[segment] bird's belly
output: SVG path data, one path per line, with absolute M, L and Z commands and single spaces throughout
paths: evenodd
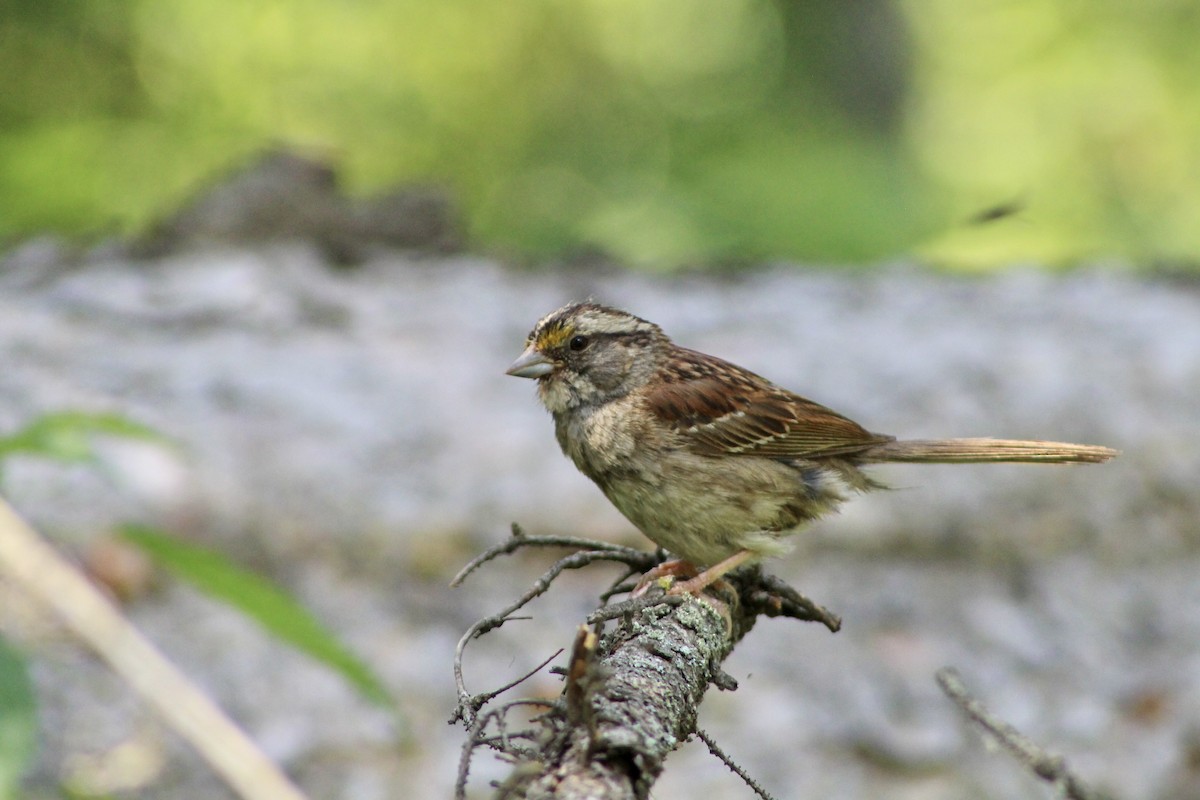
M 764 458 L 715 459 L 688 453 L 664 454 L 651 470 L 609 476 L 601 485 L 611 502 L 654 543 L 702 568 L 716 563 L 746 548 L 763 557 L 782 554 L 790 548 L 784 538 L 808 521 L 831 509 L 841 497 L 820 491 L 820 470 L 806 470 Z

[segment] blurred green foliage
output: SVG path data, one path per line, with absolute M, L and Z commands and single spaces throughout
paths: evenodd
M 380 679 L 304 606 L 276 584 L 237 565 L 231 558 L 217 551 L 188 542 L 152 527 L 132 523 L 121 526 L 120 535 L 139 548 L 158 564 L 215 599 L 235 609 L 284 642 L 326 665 L 347 680 L 364 698 L 396 712 L 395 721 L 403 723 L 394 700 Z M 95 447 L 98 440 L 109 438 L 146 441 L 171 446 L 171 441 L 155 430 L 117 414 L 64 411 L 41 415 L 13 433 L 0 436 L 0 482 L 5 462 L 14 457 L 29 457 L 101 468 L 103 464 Z M 9 797 L 28 759 L 33 743 L 24 741 L 36 730 L 32 693 L 22 681 L 27 681 L 24 661 L 0 637 L 0 800 Z M 25 705 L 30 705 L 29 721 L 23 717 Z
M 322 663 L 342 676 L 366 699 L 392 711 L 398 711 L 395 701 L 380 678 L 339 640 L 336 635 L 299 602 L 276 584 L 239 566 L 223 553 L 186 541 L 163 531 L 143 525 L 128 524 L 121 527 L 121 537 L 137 546 L 157 563 L 206 594 L 237 610 L 260 625 L 275 637 Z
M 102 463 L 97 457 L 94 445 L 96 439 L 106 437 L 143 440 L 168 445 L 169 441 L 156 431 L 117 414 L 62 411 L 43 414 L 11 434 L 0 435 L 0 483 L 3 478 L 4 461 L 15 456 L 27 456 L 67 463 L 77 463 L 101 469 Z
M 27 660 L 19 650 L 0 637 L 0 800 L 10 800 L 21 796 L 20 786 L 21 778 L 30 765 L 37 747 L 37 706 Z
M 368 192 L 413 179 L 446 184 L 457 194 L 476 244 L 532 258 L 597 248 L 651 266 L 782 257 L 855 262 L 911 253 L 951 263 L 981 265 L 1021 259 L 1061 262 L 1100 255 L 1196 262 L 1200 249 L 1200 135 L 1200 4 L 1187 0 L 995 0 L 991 2 L 786 0 L 344 0 L 104 0 L 6 0 L 0 25 L 0 238 L 48 229 L 87 234 L 134 231 L 165 214 L 205 180 L 265 147 L 286 144 L 336 160 L 353 192 Z M 1017 213 L 987 214 L 998 205 Z

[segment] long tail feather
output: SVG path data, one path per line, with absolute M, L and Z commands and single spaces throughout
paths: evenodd
M 980 438 L 892 441 L 874 447 L 862 453 L 859 457 L 863 462 L 971 463 L 998 462 L 1042 463 L 1102 463 L 1118 455 L 1119 451 L 1100 446 L 1044 441 L 1029 441 Z

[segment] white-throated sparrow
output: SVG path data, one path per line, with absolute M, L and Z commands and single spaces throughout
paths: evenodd
M 1023 462 L 1054 463 L 1107 461 L 1118 453 L 1106 447 L 1051 442 L 987 439 L 901 440 L 866 430 L 853 421 L 727 361 L 675 345 L 656 324 L 622 311 L 591 303 L 567 305 L 541 319 L 529 334 L 526 349 L 507 371 L 512 376 L 537 379 L 539 398 L 554 417 L 557 437 L 564 452 L 647 537 L 682 560 L 655 572 L 693 575 L 670 591 L 697 593 L 725 573 L 745 563 L 787 551 L 786 538 L 808 522 L 840 506 L 850 492 L 879 487 L 859 467 L 877 462 Z

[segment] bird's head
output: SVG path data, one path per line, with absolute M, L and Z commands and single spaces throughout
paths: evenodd
M 527 339 L 525 350 L 506 371 L 510 375 L 538 380 L 541 401 L 553 413 L 560 413 L 571 408 L 602 403 L 623 395 L 642 385 L 659 367 L 669 340 L 657 325 L 623 311 L 588 302 L 570 304 L 547 315 L 536 324 Z

